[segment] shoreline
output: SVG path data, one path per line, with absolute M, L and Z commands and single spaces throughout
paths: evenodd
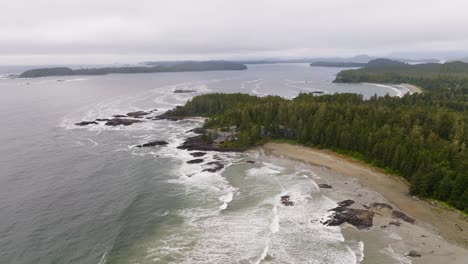
M 407 93 L 412 94 L 418 94 L 423 93 L 423 89 L 415 85 L 406 83 L 397 84 L 389 83 L 364 83 L 388 88 L 393 90 L 397 92 L 397 97 L 401 97 Z
M 391 238 L 388 251 L 393 251 L 392 245 L 397 248 L 401 246 L 399 256 L 405 257 L 403 250 L 408 247 L 422 250 L 423 257 L 409 259 L 416 263 L 438 263 L 449 260 L 453 263 L 464 263 L 468 258 L 468 221 L 456 212 L 432 205 L 409 195 L 408 184 L 400 177 L 388 174 L 377 168 L 372 167 L 364 163 L 343 155 L 327 150 L 321 150 L 285 143 L 268 143 L 260 148 L 271 155 L 307 163 L 320 167 L 328 171 L 334 172 L 341 181 L 335 181 L 336 189 L 324 190 L 325 194 L 337 199 L 356 199 L 357 203 L 366 204 L 377 201 L 385 201 L 417 220 L 415 225 L 405 223 L 400 227 L 388 226 L 388 222 L 391 217 L 388 211 L 377 211 L 373 226 L 370 231 L 350 231 L 347 225 L 343 226 L 343 230 L 355 237 L 359 237 L 364 241 L 370 242 L 372 247 L 375 240 L 381 239 L 384 231 L 388 232 L 393 231 L 392 236 L 400 237 L 399 245 Z M 340 197 L 339 193 L 347 193 Z

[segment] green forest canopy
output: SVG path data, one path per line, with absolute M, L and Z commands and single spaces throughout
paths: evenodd
M 409 181 L 411 194 L 443 201 L 468 213 L 468 118 L 467 109 L 468 81 L 462 73 L 459 78 L 446 75 L 448 82 L 458 84 L 453 86 L 442 83 L 421 94 L 406 95 L 402 98 L 389 96 L 379 97 L 375 96 L 367 100 L 356 94 L 340 94 L 317 96 L 310 94 L 301 94 L 294 99 L 290 100 L 275 96 L 259 97 L 243 94 L 208 94 L 195 97 L 184 106 L 176 108 L 170 114 L 176 116 L 203 116 L 208 117 L 204 127 L 225 127 L 234 125 L 238 126 L 238 141 L 225 143 L 241 147 L 250 146 L 266 139 L 288 139 L 304 145 L 330 149 L 348 154 L 402 176 Z M 427 75 L 414 73 L 411 78 L 425 82 L 432 78 L 431 74 Z M 394 71 L 396 78 L 406 78 L 404 74 Z M 408 82 L 417 85 L 421 83 Z

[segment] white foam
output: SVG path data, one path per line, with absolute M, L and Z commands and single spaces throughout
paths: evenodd
M 396 253 L 391 246 L 390 244 L 389 246 L 380 251 L 382 253 L 388 256 L 389 256 L 395 260 L 398 261 L 399 264 L 411 264 L 412 262 L 409 258 L 403 255 Z
M 266 257 L 268 253 L 269 247 L 269 245 L 267 244 L 264 249 L 258 261 L 255 262 L 255 264 L 260 264 L 262 260 L 264 260 Z
M 279 219 L 277 206 L 276 203 L 273 207 L 272 211 L 273 213 L 273 217 L 272 221 L 270 225 L 270 230 L 273 234 L 278 232 L 279 230 Z
M 252 176 L 260 176 L 272 174 L 277 174 L 281 173 L 280 171 L 268 168 L 269 167 L 263 166 L 265 167 L 257 168 L 252 168 L 247 171 L 247 175 Z

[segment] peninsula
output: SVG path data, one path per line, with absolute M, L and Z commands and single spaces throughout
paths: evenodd
M 19 75 L 18 78 L 32 78 L 52 76 L 62 76 L 85 75 L 95 75 L 118 74 L 147 73 L 172 72 L 183 72 L 206 71 L 240 70 L 245 70 L 248 68 L 244 65 L 239 63 L 223 61 L 183 61 L 179 62 L 165 62 L 149 67 L 142 66 L 136 67 L 113 67 L 97 68 L 77 69 L 73 69 L 66 67 L 44 68 L 28 70 Z

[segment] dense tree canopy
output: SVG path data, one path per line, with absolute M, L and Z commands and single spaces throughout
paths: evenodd
M 209 94 L 196 97 L 184 106 L 177 109 L 171 114 L 181 116 L 196 115 L 208 117 L 205 127 L 225 127 L 234 125 L 238 126 L 238 140 L 235 144 L 244 147 L 265 139 L 289 139 L 304 145 L 331 149 L 348 154 L 402 176 L 410 183 L 410 189 L 412 194 L 444 201 L 457 208 L 468 212 L 468 113 L 468 81 L 450 77 L 447 82 L 438 77 L 441 82 L 440 86 L 421 94 L 406 95 L 402 98 L 389 96 L 379 97 L 375 96 L 367 100 L 357 94 L 340 94 L 317 96 L 310 94 L 301 94 L 291 101 L 277 96 L 257 97 L 244 94 Z M 420 76 L 421 80 L 429 82 L 432 77 Z

